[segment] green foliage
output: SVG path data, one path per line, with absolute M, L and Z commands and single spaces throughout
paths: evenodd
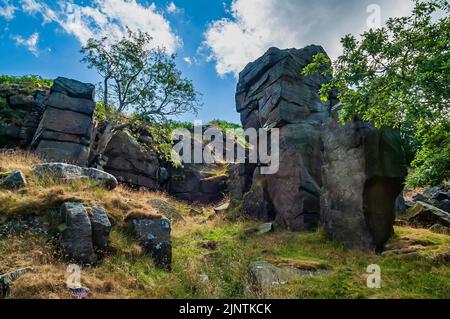
M 104 81 L 98 86 L 105 105 L 114 105 L 115 120 L 120 120 L 120 115 L 134 113 L 132 120 L 138 119 L 149 122 L 165 120 L 169 117 L 188 112 L 197 112 L 199 105 L 199 96 L 190 80 L 183 78 L 181 72 L 177 68 L 174 55 L 169 55 L 164 49 L 151 49 L 152 38 L 148 33 L 140 31 L 134 32 L 128 29 L 128 35 L 113 43 L 107 36 L 100 39 L 90 39 L 81 51 L 84 55 L 82 62 L 87 63 L 88 67 L 97 70 Z
M 0 120 L 6 123 L 11 124 L 15 124 L 20 125 L 24 124 L 25 118 L 27 114 L 27 111 L 23 110 L 17 110 L 10 108 L 10 107 L 7 102 L 6 98 L 0 97 Z
M 241 129 L 242 127 L 241 125 L 234 123 L 222 120 L 221 120 L 216 119 L 208 123 L 209 126 L 213 126 L 218 128 L 222 131 L 225 132 L 228 130 L 232 130 Z
M 42 77 L 35 75 L 17 76 L 19 77 L 4 75 L 0 75 L 0 84 L 16 84 L 36 87 L 37 88 L 49 88 L 53 85 L 53 81 L 51 80 L 43 79 Z
M 333 74 L 333 79 L 322 87 L 320 92 L 323 99 L 328 99 L 335 91 L 342 105 L 339 115 L 343 123 L 357 116 L 366 121 L 373 122 L 377 127 L 390 126 L 401 130 L 407 152 L 414 158 L 412 162 L 413 174 L 408 179 L 409 185 L 414 186 L 438 183 L 449 178 L 450 156 L 441 153 L 448 148 L 448 134 L 450 107 L 449 103 L 450 97 L 450 4 L 444 0 L 415 1 L 415 7 L 411 16 L 407 17 L 389 19 L 385 27 L 365 32 L 359 40 L 354 36 L 348 35 L 341 40 L 344 50 L 343 54 L 328 68 L 322 68 L 330 64 L 330 60 L 323 54 L 316 55 L 313 62 L 303 70 L 303 74 L 310 75 L 317 72 L 327 75 Z
M 97 102 L 96 105 L 95 115 L 98 120 L 100 125 L 103 125 L 112 119 L 113 114 L 115 114 L 115 110 L 114 106 L 109 105 L 105 107 L 105 104 L 101 102 Z

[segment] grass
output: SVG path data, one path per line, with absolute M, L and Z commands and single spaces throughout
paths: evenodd
M 450 237 L 425 230 L 406 227 L 395 227 L 396 234 L 389 244 L 393 248 L 419 246 L 423 249 L 411 254 L 386 256 L 349 250 L 326 238 L 321 230 L 310 233 L 290 233 L 277 228 L 274 233 L 252 237 L 243 236 L 245 229 L 255 227 L 258 223 L 238 217 L 234 210 L 232 218 L 227 215 L 214 215 L 212 206 L 192 206 L 184 202 L 177 201 L 164 194 L 134 191 L 121 187 L 113 191 L 104 190 L 86 181 L 68 184 L 55 184 L 51 181 L 38 181 L 31 175 L 29 165 L 40 160 L 29 153 L 17 152 L 0 153 L 0 173 L 17 168 L 23 169 L 29 180 L 29 188 L 16 192 L 0 191 L 0 214 L 10 217 L 26 214 L 44 214 L 59 206 L 65 200 L 77 200 L 89 204 L 95 203 L 106 207 L 115 223 L 111 235 L 111 252 L 95 266 L 82 269 L 81 279 L 83 284 L 91 289 L 91 298 L 259 298 L 263 297 L 282 298 L 450 298 Z M 66 289 L 67 265 L 47 236 L 26 233 L 21 236 L 15 236 L 0 240 L 0 274 L 24 266 L 33 266 L 34 272 L 23 275 L 14 285 L 12 298 L 74 298 Z M 143 254 L 138 242 L 130 235 L 125 226 L 125 218 L 132 213 L 151 213 L 151 207 L 144 202 L 150 198 L 161 198 L 169 201 L 183 213 L 184 221 L 173 225 L 173 271 L 169 273 L 155 268 L 151 259 Z M 326 269 L 324 274 L 314 277 L 302 277 L 287 285 L 279 286 L 269 291 L 255 291 L 249 281 L 248 268 L 250 263 L 258 260 L 267 260 L 276 264 L 295 266 L 304 269 Z M 370 289 L 366 287 L 367 267 L 370 263 L 381 266 L 382 289 Z M 201 245 L 207 241 L 217 242 L 217 250 L 208 250 Z M 206 274 L 210 280 L 205 282 L 199 278 L 200 274 Z M 201 214 L 191 214 L 192 207 Z M 233 205 L 235 211 L 239 209 L 239 205 Z

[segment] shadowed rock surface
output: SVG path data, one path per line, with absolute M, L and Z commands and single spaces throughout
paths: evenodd
M 0 147 L 23 148 L 30 146 L 45 108 L 45 104 L 50 90 L 36 88 L 32 89 L 18 84 L 2 84 L 0 87 L 0 109 L 3 109 L 0 113 Z M 9 114 L 6 110 L 10 110 Z
M 380 249 L 393 233 L 393 224 L 395 217 L 394 207 L 396 199 L 402 190 L 407 172 L 404 152 L 402 146 L 399 132 L 388 128 L 377 130 L 372 125 L 359 121 L 355 121 L 343 126 L 335 121 L 330 121 L 323 130 L 324 150 L 323 187 L 321 201 L 321 219 L 326 232 L 334 239 L 349 247 L 370 250 Z
M 157 155 L 150 151 L 144 151 L 137 141 L 128 132 L 122 131 L 118 131 L 112 138 L 105 151 L 106 164 L 103 169 L 115 176 L 119 181 L 130 184 L 134 186 L 143 187 L 154 190 L 159 189 L 159 175 L 160 167 Z
M 5 177 L 0 176 L 0 187 L 3 188 L 12 190 L 17 189 L 19 189 L 27 186 L 27 181 L 25 176 L 22 171 L 18 170 L 16 170 L 4 176 Z
M 165 218 L 155 217 L 149 217 L 147 218 L 135 218 L 131 220 L 135 235 L 138 237 L 146 253 L 152 256 L 156 266 L 170 271 L 172 267 L 172 254 L 171 231 L 171 225 L 169 220 Z
M 90 219 L 92 228 L 92 236 L 93 246 L 97 249 L 101 251 L 106 251 L 109 246 L 109 236 L 112 226 L 107 214 L 107 212 L 103 207 L 99 206 L 92 206 L 92 215 Z
M 328 104 L 321 101 L 318 92 L 322 84 L 326 83 L 330 79 L 320 76 L 301 76 L 301 70 L 312 61 L 314 54 L 325 53 L 322 47 L 313 45 L 299 50 L 294 49 L 282 50 L 271 48 L 262 57 L 251 63 L 240 73 L 236 96 L 236 106 L 241 115 L 241 122 L 245 128 L 271 128 L 275 127 L 280 129 L 280 167 L 278 173 L 265 176 L 265 185 L 264 190 L 252 189 L 251 194 L 244 199 L 244 206 L 250 207 L 254 205 L 254 196 L 261 198 L 263 193 L 267 192 L 269 198 L 265 204 L 258 199 L 260 207 L 272 206 L 274 211 L 272 214 L 257 211 L 256 207 L 245 213 L 251 216 L 267 219 L 267 215 L 272 215 L 278 223 L 291 230 L 298 231 L 314 228 L 318 225 L 320 210 L 319 206 L 320 198 L 322 155 L 321 125 L 329 119 Z M 246 185 L 245 179 L 248 175 L 242 174 L 240 185 Z M 237 191 L 246 187 L 232 186 Z M 254 180 L 253 183 L 260 183 Z
M 92 264 L 95 260 L 92 237 L 92 229 L 90 220 L 87 212 L 85 208 L 81 203 L 71 202 L 66 202 L 61 207 L 61 215 L 62 219 L 65 223 L 67 228 L 62 231 L 61 236 L 61 244 L 64 251 L 68 258 L 77 262 L 84 264 Z

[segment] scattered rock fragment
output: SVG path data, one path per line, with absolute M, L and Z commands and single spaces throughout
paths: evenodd
M 22 171 L 18 170 L 15 170 L 7 175 L 7 176 L 1 179 L 0 180 L 0 187 L 2 188 L 11 190 L 23 188 L 27 186 L 27 181 L 25 176 Z
M 251 280 L 256 289 L 260 289 L 264 290 L 269 289 L 273 287 L 290 283 L 299 277 L 304 276 L 316 276 L 324 274 L 327 271 L 323 270 L 318 270 L 316 271 L 299 269 L 293 266 L 287 265 L 277 266 L 267 261 L 257 261 L 250 264 L 249 271 Z
M 91 225 L 92 229 L 92 238 L 94 247 L 101 251 L 107 251 L 109 244 L 109 236 L 111 228 L 111 223 L 108 217 L 107 212 L 103 207 L 99 206 L 93 206 L 92 209 Z
M 178 209 L 174 206 L 166 201 L 159 199 L 151 199 L 146 202 L 149 204 L 155 209 L 157 213 L 166 217 L 172 222 L 176 222 L 184 220 L 183 216 L 182 215 Z
M 169 271 L 171 270 L 172 256 L 171 229 L 171 225 L 169 219 L 158 217 L 148 217 L 146 218 L 133 218 L 132 221 L 133 228 L 136 235 L 139 239 L 146 253 L 150 254 L 153 258 L 157 266 Z
M 23 268 L 12 271 L 2 275 L 0 275 L 0 299 L 10 298 L 9 297 L 11 293 L 11 284 L 21 276 L 26 273 L 33 271 L 33 269 L 29 267 L 25 267 L 27 268 Z
M 92 236 L 92 229 L 90 220 L 87 212 L 83 204 L 75 202 L 66 202 L 61 207 L 61 216 L 67 227 L 61 232 L 61 244 L 64 251 L 68 258 L 83 264 L 90 264 L 94 263 L 95 259 Z
M 215 213 L 218 214 L 224 213 L 229 209 L 230 205 L 230 201 L 228 201 L 223 204 L 219 206 L 214 208 Z
M 41 178 L 53 178 L 60 181 L 65 182 L 73 180 L 85 179 L 88 178 L 97 181 L 101 185 L 111 190 L 118 186 L 117 179 L 112 175 L 103 171 L 93 168 L 86 168 L 74 165 L 63 163 L 44 163 L 33 166 L 33 173 L 37 176 Z
M 258 227 L 246 229 L 243 233 L 247 236 L 256 235 L 262 235 L 274 231 L 273 223 L 264 223 L 258 226 Z
M 423 202 L 417 202 L 412 208 L 407 211 L 409 216 L 408 221 L 412 226 L 416 227 L 425 228 L 429 228 L 436 224 L 438 224 L 445 227 L 450 228 L 450 214 L 442 210 L 427 203 Z
M 215 251 L 213 250 L 217 250 L 219 243 L 215 241 L 208 241 L 201 243 L 201 245 L 200 246 L 205 249 Z

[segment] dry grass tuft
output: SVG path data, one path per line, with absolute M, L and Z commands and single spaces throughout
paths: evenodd
M 17 169 L 21 170 L 26 174 L 31 172 L 31 167 L 36 164 L 43 162 L 36 154 L 30 152 L 17 149 L 0 149 L 0 172 L 9 172 Z

